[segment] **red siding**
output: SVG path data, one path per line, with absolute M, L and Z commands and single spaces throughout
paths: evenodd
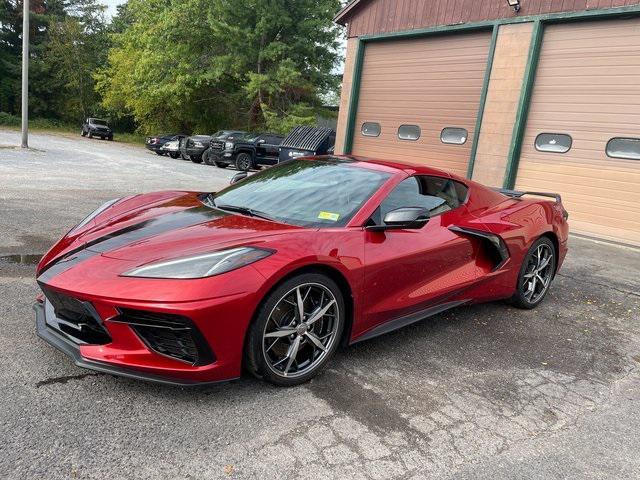
M 345 21 L 349 23 L 349 37 L 371 34 L 425 28 L 440 25 L 457 24 L 512 17 L 516 15 L 508 5 L 506 0 L 361 0 L 362 5 L 356 8 Z M 616 7 L 640 4 L 640 0 L 521 0 L 520 16 Z

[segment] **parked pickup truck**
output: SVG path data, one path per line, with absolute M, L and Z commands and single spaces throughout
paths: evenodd
M 235 136 L 244 134 L 246 132 L 230 130 L 222 130 L 210 135 L 196 135 L 186 138 L 180 142 L 180 152 L 183 159 L 190 160 L 195 163 L 201 163 L 207 160 L 209 152 L 210 142 L 215 139 L 219 139 L 223 140 Z
M 99 137 L 104 140 L 106 138 L 109 140 L 113 140 L 113 131 L 106 120 L 99 119 L 95 118 L 86 118 L 82 126 L 81 133 L 82 137 L 87 136 L 92 139 L 95 136 Z
M 262 165 L 273 165 L 278 163 L 279 153 L 279 147 L 284 137 L 280 135 L 268 133 L 257 134 L 255 133 L 249 133 L 242 136 L 238 136 L 224 140 L 220 139 L 213 139 L 210 144 L 210 148 L 207 160 L 207 163 L 216 165 L 221 168 L 225 168 L 232 165 L 237 169 L 243 171 L 248 171 Z

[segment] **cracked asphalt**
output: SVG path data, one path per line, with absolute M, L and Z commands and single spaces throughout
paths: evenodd
M 36 337 L 31 306 L 36 293 L 33 260 L 80 219 L 105 200 L 131 193 L 164 189 L 217 190 L 226 184 L 234 172 L 153 155 L 140 148 L 71 136 L 35 134 L 30 141 L 35 150 L 24 152 L 7 147 L 18 143 L 19 133 L 0 130 L 0 331 L 0 477 L 9 479 L 106 478 L 167 478 L 352 479 L 640 478 L 640 250 L 572 237 L 569 256 L 543 304 L 534 311 L 520 311 L 502 303 L 458 308 L 374 340 L 341 350 L 326 373 L 304 386 L 291 389 L 274 388 L 247 376 L 231 383 L 188 389 L 152 385 L 78 369 L 69 360 Z

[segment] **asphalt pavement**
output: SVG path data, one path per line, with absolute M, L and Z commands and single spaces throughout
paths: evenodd
M 370 341 L 340 350 L 330 368 L 307 385 L 289 389 L 275 388 L 248 376 L 226 384 L 188 389 L 155 385 L 79 370 L 71 361 L 36 337 L 32 304 L 37 292 L 33 262 L 65 232 L 104 201 L 129 194 L 170 189 L 214 191 L 224 187 L 235 172 L 154 155 L 139 147 L 72 136 L 34 134 L 29 152 L 11 148 L 19 142 L 19 132 L 0 131 L 0 479 L 114 478 L 363 479 L 640 478 L 640 250 L 572 237 L 569 256 L 543 305 L 532 311 L 521 311 L 502 303 L 459 308 Z

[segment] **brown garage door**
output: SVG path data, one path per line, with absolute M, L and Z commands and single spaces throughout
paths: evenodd
M 574 232 L 640 245 L 640 143 L 632 140 L 640 138 L 640 19 L 625 20 L 550 26 L 546 28 L 533 94 L 516 185 L 518 189 L 554 191 L 560 192 L 570 213 L 570 224 Z M 607 155 L 607 143 L 616 137 L 632 139 L 610 144 L 610 154 L 629 158 L 612 158 Z
M 353 154 L 383 159 L 400 160 L 429 165 L 462 175 L 466 174 L 470 154 L 489 49 L 491 34 L 487 32 L 374 43 L 366 45 L 353 146 Z M 414 138 L 417 126 L 420 130 L 418 140 L 402 140 L 398 138 L 398 130 L 403 125 L 408 125 L 403 131 L 410 138 Z M 365 130 L 370 136 L 362 135 L 363 124 L 367 124 Z M 446 143 L 440 140 L 444 128 Z

